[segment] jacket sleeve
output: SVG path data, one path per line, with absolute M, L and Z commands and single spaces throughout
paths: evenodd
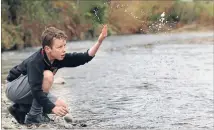
M 55 107 L 55 103 L 54 105 L 47 97 L 47 94 L 44 93 L 42 89 L 43 75 L 44 67 L 44 63 L 37 63 L 31 62 L 27 65 L 27 69 L 28 81 L 30 85 L 32 94 L 33 96 L 37 101 L 43 108 L 47 113 L 51 113 L 52 109 Z
M 10 81 L 12 81 L 18 77 L 22 74 L 20 67 L 18 65 L 16 66 L 9 71 L 9 75 L 7 76 L 7 80 Z
M 87 63 L 92 60 L 94 56 L 89 56 L 88 51 L 88 49 L 86 52 L 82 53 L 76 53 L 78 52 L 70 53 L 66 53 L 65 58 L 61 61 L 59 62 L 59 66 L 60 68 L 65 67 L 76 67 L 84 64 Z

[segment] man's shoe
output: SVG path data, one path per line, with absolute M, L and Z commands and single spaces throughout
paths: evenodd
M 42 115 L 44 114 L 32 115 L 28 113 L 25 118 L 25 119 L 24 123 L 27 124 L 41 124 L 51 122 L 49 121 L 51 120 L 46 117 Z
M 45 120 L 45 122 L 50 122 L 51 120 L 48 116 L 47 114 L 43 113 L 43 116 Z
M 24 124 L 25 117 L 27 113 L 28 112 L 22 111 L 20 111 L 19 106 L 18 104 L 15 104 L 9 107 L 8 108 L 9 113 L 14 117 L 19 124 Z

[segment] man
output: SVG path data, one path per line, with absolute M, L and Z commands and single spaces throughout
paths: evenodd
M 23 124 L 34 124 L 47 122 L 51 121 L 46 114 L 54 113 L 58 116 L 65 116 L 68 112 L 68 108 L 64 101 L 58 99 L 53 95 L 49 91 L 52 85 L 54 80 L 54 76 L 58 69 L 65 67 L 76 67 L 84 64 L 92 60 L 96 53 L 102 42 L 107 36 L 107 25 L 104 26 L 98 40 L 90 49 L 83 53 L 66 53 L 66 41 L 67 37 L 65 33 L 57 28 L 51 27 L 47 28 L 42 34 L 41 38 L 42 42 L 42 48 L 40 49 L 25 60 L 20 64 L 11 69 L 7 77 L 7 81 L 6 96 L 15 104 L 8 108 L 9 112 L 14 116 L 18 123 Z

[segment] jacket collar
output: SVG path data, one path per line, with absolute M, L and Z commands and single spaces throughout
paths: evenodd
M 41 48 L 40 52 L 44 59 L 44 62 L 49 66 L 51 66 L 51 63 L 48 58 L 43 48 Z

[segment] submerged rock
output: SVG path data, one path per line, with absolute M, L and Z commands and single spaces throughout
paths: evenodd
M 83 127 L 87 127 L 87 125 L 83 123 L 81 123 L 80 126 Z
M 54 84 L 65 84 L 66 83 L 64 79 L 60 77 L 59 77 L 55 79 L 54 80 Z

